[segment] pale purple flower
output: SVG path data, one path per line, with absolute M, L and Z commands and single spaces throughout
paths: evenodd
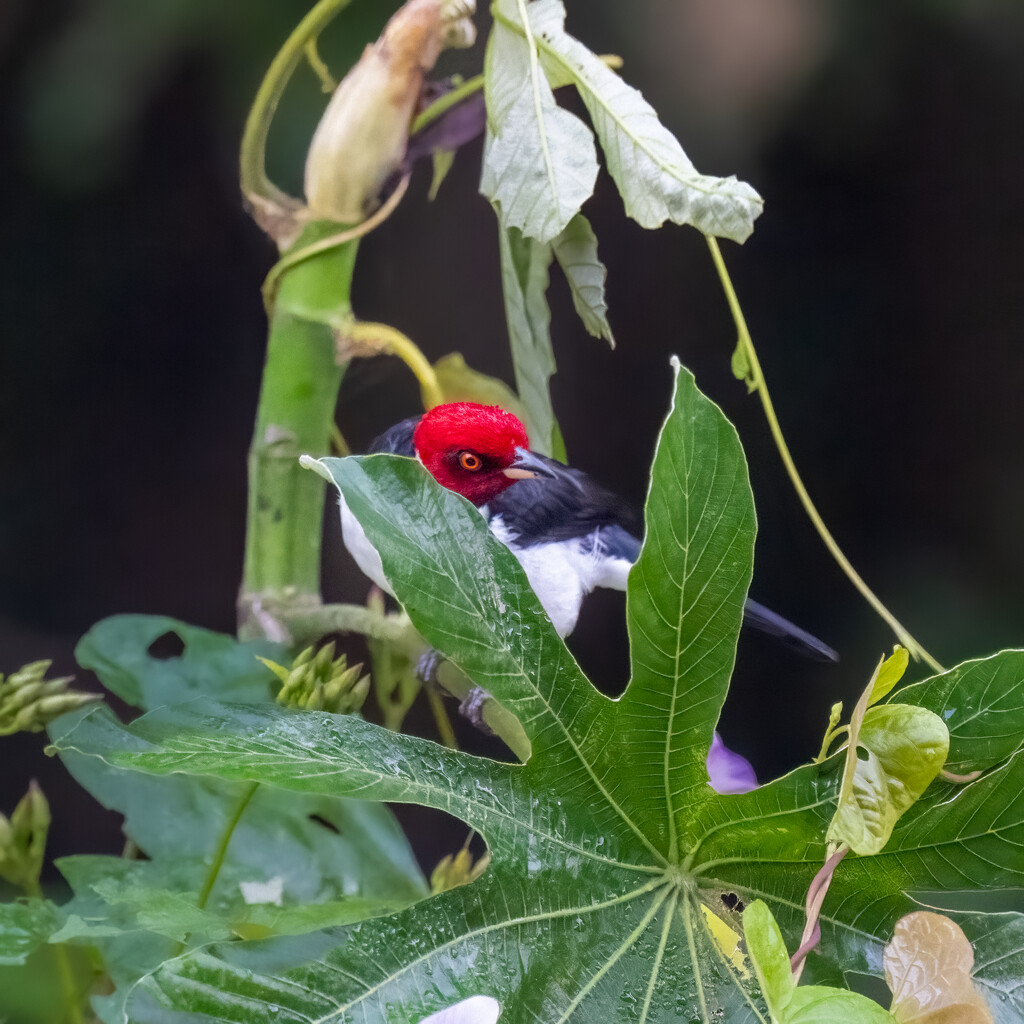
M 745 793 L 758 787 L 758 783 L 753 767 L 747 759 L 729 749 L 716 731 L 707 758 L 706 765 L 709 777 L 709 783 L 714 790 L 721 794 L 738 794 Z

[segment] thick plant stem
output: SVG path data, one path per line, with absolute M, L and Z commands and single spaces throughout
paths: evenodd
M 923 660 L 937 673 L 944 669 L 895 617 L 867 585 L 848 560 L 825 524 L 810 497 L 798 472 L 782 433 L 763 375 L 752 339 L 716 239 L 711 236 L 705 236 L 738 332 L 738 343 L 745 361 L 751 387 L 758 392 L 770 430 L 789 477 L 801 503 L 822 540 L 843 572 L 872 607 L 894 632 L 902 645 L 918 660 Z
M 321 535 L 324 503 L 324 481 L 298 466 L 301 453 L 320 457 L 328 452 L 331 427 L 343 370 L 336 362 L 334 332 L 329 324 L 350 316 L 349 294 L 357 244 L 351 241 L 295 265 L 283 276 L 271 320 L 266 361 L 249 461 L 249 493 L 244 571 L 239 601 L 239 636 L 265 636 L 286 641 L 290 639 L 281 619 L 285 612 L 319 607 Z M 308 226 L 295 247 L 304 246 L 338 229 L 335 224 L 315 223 Z

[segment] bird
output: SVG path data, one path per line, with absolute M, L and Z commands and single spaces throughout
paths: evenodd
M 641 551 L 641 521 L 632 506 L 584 472 L 530 450 L 527 431 L 517 416 L 499 407 L 470 402 L 455 402 L 437 405 L 423 415 L 402 420 L 371 441 L 369 452 L 416 457 L 440 484 L 462 495 L 481 511 L 493 535 L 514 553 L 559 636 L 564 638 L 574 630 L 584 597 L 597 587 L 626 590 L 628 574 Z M 782 641 L 800 653 L 820 661 L 835 662 L 839 657 L 831 647 L 770 609 L 748 598 L 744 608 L 744 623 Z M 388 593 L 394 594 L 384 575 L 379 555 L 341 498 L 343 541 L 362 571 Z
M 640 519 L 629 504 L 585 473 L 529 449 L 528 433 L 518 417 L 501 408 L 466 401 L 437 405 L 422 415 L 404 419 L 370 442 L 369 454 L 386 453 L 417 458 L 439 484 L 462 495 L 479 509 L 494 536 L 513 551 L 557 633 L 564 638 L 575 628 L 584 596 L 597 587 L 626 590 L 629 571 L 641 553 Z M 744 621 L 816 660 L 834 662 L 839 656 L 824 642 L 748 597 L 744 607 Z M 739 794 L 758 787 L 757 776 L 749 761 L 726 746 L 716 730 L 707 759 L 709 785 L 721 794 Z M 386 592 L 396 596 L 385 577 L 380 557 L 341 495 L 342 540 L 361 570 Z M 479 708 L 487 694 L 475 686 L 459 708 L 480 727 Z M 422 664 L 430 667 L 423 679 L 436 667 L 436 652 L 428 652 Z

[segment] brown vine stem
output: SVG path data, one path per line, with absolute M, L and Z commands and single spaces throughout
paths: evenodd
M 711 236 L 705 236 L 737 329 L 739 346 L 745 359 L 752 387 L 758 392 L 770 430 L 791 482 L 801 503 L 826 547 L 844 573 L 876 612 L 890 627 L 915 659 L 925 661 L 935 672 L 943 672 L 943 668 L 894 616 L 855 570 L 828 529 L 810 497 L 796 467 L 778 421 L 750 333 L 716 239 Z

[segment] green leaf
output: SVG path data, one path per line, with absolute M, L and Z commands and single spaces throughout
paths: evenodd
M 897 821 L 920 797 L 942 769 L 949 749 L 949 733 L 941 718 L 926 709 L 907 704 L 892 704 L 868 709 L 858 731 L 852 726 L 838 808 L 828 831 L 828 840 L 847 844 L 859 855 L 875 855 L 884 848 Z M 860 747 L 866 751 L 866 758 L 859 758 Z
M 499 405 L 525 421 L 529 417 L 517 394 L 502 380 L 482 373 L 468 366 L 460 353 L 454 351 L 435 362 L 434 370 L 446 401 L 472 401 L 484 404 Z
M 758 385 L 754 370 L 742 341 L 738 341 L 732 353 L 730 363 L 732 372 L 735 378 L 745 383 L 749 394 L 757 390 Z
M 671 413 L 659 441 L 647 506 L 647 536 L 627 594 L 634 677 L 620 701 L 606 699 L 587 682 L 545 615 L 514 556 L 492 537 L 477 509 L 437 484 L 416 462 L 380 455 L 315 463 L 340 489 L 382 557 L 385 574 L 420 634 L 520 720 L 533 750 L 527 764 L 502 764 L 382 729 L 352 716 L 289 713 L 269 705 L 228 706 L 198 702 L 157 710 L 126 727 L 95 711 L 60 746 L 152 773 L 192 772 L 305 794 L 418 803 L 458 815 L 481 833 L 493 858 L 482 878 L 384 917 L 308 935 L 253 944 L 217 943 L 168 962 L 133 987 L 127 1016 L 140 1024 L 183 1010 L 226 1021 L 281 1020 L 414 1022 L 472 996 L 492 996 L 510 1020 L 764 1023 L 768 1018 L 755 985 L 722 937 L 737 923 L 723 896 L 766 900 L 790 944 L 800 935 L 807 886 L 825 858 L 825 833 L 839 793 L 842 758 L 808 765 L 747 794 L 723 797 L 709 788 L 704 760 L 726 693 L 752 562 L 753 508 L 742 455 L 734 430 L 680 369 Z M 837 871 L 822 913 L 821 973 L 855 970 L 878 974 L 894 921 L 915 906 L 905 891 L 1024 886 L 1024 751 L 1024 712 L 1017 711 L 1019 652 L 992 659 L 974 676 L 979 698 L 946 710 L 956 759 L 959 729 L 974 752 L 1013 732 L 1018 746 L 965 787 L 936 781 L 897 823 L 887 847 L 875 857 L 847 856 Z M 978 983 L 1005 994 L 1006 1021 L 1024 1022 L 1024 992 L 999 979 L 995 949 L 1014 935 L 1014 922 L 979 955 Z M 915 704 L 937 702 L 950 683 L 941 676 L 916 690 Z M 795 1006 L 805 1024 L 817 1013 L 813 992 Z M 982 926 L 962 924 L 971 939 Z
M 545 295 L 549 282 L 548 269 L 552 259 L 551 246 L 535 241 L 512 228 L 499 231 L 499 247 L 506 318 L 517 388 L 525 411 L 525 421 L 533 448 L 543 454 L 558 458 L 563 456 L 555 442 L 560 439 L 549 392 L 549 379 L 556 369 L 550 334 L 550 314 Z
M 582 214 L 577 214 L 552 243 L 553 252 L 569 284 L 574 306 L 587 331 L 594 337 L 605 338 L 614 349 L 615 342 L 607 316 L 607 303 L 605 297 L 605 285 L 607 271 L 597 254 L 597 239 L 589 222 Z
M 10 903 L 0 903 L 0 966 L 23 965 L 31 953 L 42 944 L 48 942 L 51 934 L 57 930 L 59 919 L 59 910 L 52 902 L 42 899 L 28 899 Z
M 287 650 L 281 645 L 265 641 L 242 643 L 227 635 L 188 625 L 167 617 L 139 615 L 119 615 L 102 620 L 85 635 L 76 647 L 75 656 L 81 667 L 94 671 L 106 688 L 132 706 L 147 709 L 203 696 L 224 700 L 253 701 L 270 699 L 273 675 L 256 659 L 259 655 L 278 662 L 291 662 Z M 168 634 L 180 640 L 184 648 L 180 655 L 164 658 L 152 656 L 149 649 L 154 642 Z
M 496 206 L 503 230 L 514 228 L 543 244 L 558 236 L 592 193 L 598 168 L 593 135 L 582 121 L 556 104 L 553 93 L 526 38 L 507 26 L 506 21 L 521 26 L 519 6 L 515 0 L 499 0 L 495 8 L 496 18 L 487 46 L 484 69 L 487 124 L 480 191 Z
M 909 652 L 900 645 L 896 645 L 893 654 L 882 663 L 868 698 L 868 706 L 873 705 L 890 693 L 904 675 L 909 664 Z
M 1020 726 L 1024 721 L 1024 652 L 1006 651 L 984 659 L 968 661 L 934 678 L 906 687 L 900 694 L 900 701 L 922 705 L 942 718 L 950 731 L 950 751 L 945 767 L 952 772 L 964 774 L 987 767 L 1013 754 L 1021 746 Z
M 262 788 L 251 799 L 235 831 L 215 894 L 223 887 L 236 887 L 240 881 L 263 882 L 279 877 L 289 900 L 310 902 L 352 895 L 374 898 L 414 899 L 425 892 L 424 882 L 402 832 L 386 808 L 361 802 L 346 802 L 330 796 L 300 797 Z M 63 738 L 72 729 L 78 739 L 88 743 L 93 756 L 85 758 L 63 748 L 60 756 L 77 781 L 107 807 L 125 815 L 124 832 L 148 856 L 185 883 L 179 874 L 183 865 L 190 865 L 188 886 L 199 892 L 210 857 L 246 787 L 218 780 L 177 774 L 164 778 L 142 776 L 115 767 L 117 748 L 121 741 L 113 714 L 67 717 L 50 730 L 56 747 L 64 747 Z
M 628 85 L 596 55 L 564 30 L 565 9 L 560 0 L 538 0 L 530 5 L 530 19 L 544 65 L 557 81 L 571 76 L 589 112 L 611 174 L 623 198 L 627 214 L 647 229 L 660 226 L 666 219 L 679 224 L 691 224 L 705 234 L 729 238 L 742 243 L 749 235 L 764 203 L 752 187 L 731 177 L 721 178 L 699 174 L 673 135 L 662 125 L 655 112 L 637 90 Z
M 282 878 L 263 886 L 242 879 L 203 909 L 197 906 L 198 887 L 188 887 L 202 877 L 195 864 L 186 861 L 173 868 L 155 862 L 96 856 L 62 858 L 58 865 L 77 893 L 68 911 L 77 915 L 56 937 L 60 942 L 78 938 L 91 939 L 144 931 L 180 942 L 190 939 L 191 943 L 244 936 L 292 935 L 316 930 L 330 925 L 345 924 L 401 909 L 407 901 L 370 900 L 357 897 L 328 899 L 317 902 L 285 902 Z M 101 920 L 88 918 L 96 912 L 95 895 L 109 908 Z
M 820 986 L 796 987 L 791 970 L 789 957 L 777 923 L 766 905 L 758 899 L 743 911 L 743 925 L 746 944 L 773 1021 L 777 1024 L 893 1024 L 893 1016 L 865 996 L 842 989 Z
M 114 766 L 111 745 L 120 743 L 112 712 L 92 719 L 73 713 L 50 726 L 50 737 L 58 747 L 70 729 L 89 746 L 94 756 L 84 757 L 70 750 L 60 752 L 66 766 L 79 783 L 106 807 L 125 815 L 124 832 L 150 860 L 137 864 L 117 858 L 66 858 L 59 863 L 75 893 L 58 939 L 97 945 L 117 990 L 104 1013 L 117 1020 L 126 992 L 138 978 L 175 953 L 177 943 L 191 934 L 193 941 L 243 934 L 292 933 L 379 912 L 383 904 L 404 905 L 428 891 L 405 837 L 387 808 L 379 804 L 339 800 L 335 795 L 303 796 L 261 786 L 249 801 L 233 834 L 206 909 L 197 908 L 198 894 L 206 882 L 212 855 L 248 786 L 178 773 L 165 777 L 140 775 Z M 285 648 L 264 642 L 241 644 L 232 638 L 159 617 L 121 616 L 99 623 L 78 645 L 81 664 L 95 669 L 103 682 L 131 702 L 145 706 L 193 702 L 201 695 L 265 703 L 273 674 L 257 660 L 257 653 L 291 663 Z M 184 646 L 181 656 L 160 659 L 149 652 L 152 642 L 168 632 L 180 638 Z M 255 911 L 244 895 L 261 887 L 278 891 L 283 906 Z
M 443 181 L 447 176 L 454 162 L 455 150 L 434 150 L 431 155 L 432 159 L 432 178 L 428 193 L 428 200 L 432 202 L 436 199 Z
M 851 991 L 820 986 L 803 986 L 796 989 L 784 1014 L 778 1018 L 778 1024 L 895 1024 L 893 1015 L 867 997 Z
M 748 952 L 753 963 L 763 995 L 773 1016 L 779 1016 L 789 1002 L 796 988 L 786 947 L 777 923 L 765 903 L 758 899 L 744 909 L 742 918 L 743 930 Z

